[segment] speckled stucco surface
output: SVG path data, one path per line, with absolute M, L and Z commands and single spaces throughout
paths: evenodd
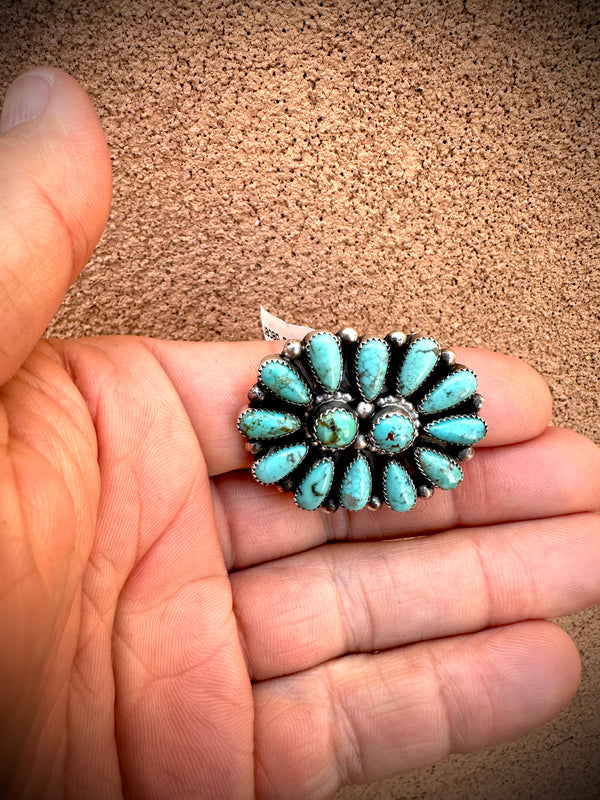
M 235 340 L 260 336 L 258 309 L 260 303 L 292 322 L 335 328 L 349 322 L 362 331 L 419 330 L 450 344 L 485 346 L 525 357 L 546 376 L 555 398 L 555 423 L 572 427 L 600 441 L 599 384 L 600 285 L 598 220 L 600 216 L 600 3 L 587 0 L 420 2 L 309 1 L 171 2 L 5 0 L 0 7 L 0 89 L 26 67 L 45 62 L 68 70 L 88 88 L 103 121 L 111 149 L 115 178 L 113 211 L 104 238 L 49 329 L 54 334 L 141 333 L 172 338 Z M 577 640 L 585 666 L 581 691 L 564 713 L 540 730 L 513 743 L 371 786 L 342 790 L 339 798 L 434 798 L 479 800 L 597 798 L 600 789 L 600 612 L 591 610 L 561 622 Z

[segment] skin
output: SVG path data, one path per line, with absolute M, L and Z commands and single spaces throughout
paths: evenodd
M 110 206 L 110 163 L 100 124 L 84 91 L 63 72 L 45 70 L 52 83 L 46 110 L 0 136 L 0 329 L 0 686 L 1 779 L 3 796 L 86 798 L 324 798 L 344 783 L 367 782 L 510 739 L 547 721 L 570 700 L 580 680 L 580 661 L 573 641 L 548 619 L 584 608 L 600 600 L 600 453 L 593 443 L 575 433 L 549 426 L 552 400 L 542 377 L 520 360 L 476 349 L 457 353 L 478 375 L 489 432 L 458 489 L 418 503 L 414 511 L 325 515 L 300 511 L 286 496 L 254 483 L 235 420 L 269 343 L 185 343 L 120 337 L 65 341 L 40 341 L 43 330 L 101 234 Z

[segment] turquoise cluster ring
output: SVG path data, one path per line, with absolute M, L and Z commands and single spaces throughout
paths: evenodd
M 429 336 L 392 332 L 386 336 L 360 335 L 351 327 L 336 332 L 313 330 L 301 340 L 287 340 L 280 354 L 269 355 L 260 362 L 257 381 L 248 392 L 248 403 L 237 419 L 238 430 L 246 438 L 246 447 L 255 459 L 251 471 L 256 482 L 293 493 L 295 504 L 303 509 L 333 512 L 341 507 L 349 511 L 387 507 L 403 513 L 414 507 L 418 497 L 430 498 L 436 489 L 452 490 L 464 479 L 461 463 L 473 457 L 473 445 L 482 440 L 488 429 L 478 413 L 484 400 L 477 392 L 477 378 L 471 369 L 456 362 L 456 355 Z

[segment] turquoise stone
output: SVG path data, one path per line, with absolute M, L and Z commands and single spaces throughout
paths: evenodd
M 473 372 L 467 369 L 461 369 L 451 373 L 434 387 L 425 397 L 421 403 L 419 409 L 423 413 L 434 413 L 448 409 L 469 398 L 477 390 L 477 379 Z
M 444 418 L 429 423 L 424 427 L 424 432 L 429 434 L 442 441 L 457 444 L 468 446 L 476 443 L 483 439 L 487 431 L 485 422 L 480 418 L 476 416 L 464 415 Z
M 326 391 L 334 392 L 338 389 L 342 375 L 342 361 L 339 343 L 335 335 L 329 332 L 318 332 L 310 335 L 307 342 L 307 352 L 310 363 L 316 377 Z
M 404 414 L 397 412 L 382 417 L 377 420 L 371 432 L 372 439 L 380 449 L 390 454 L 399 453 L 412 443 L 415 436 L 415 429 L 411 420 Z
M 300 508 L 307 510 L 314 510 L 318 508 L 329 493 L 333 479 L 334 471 L 334 465 L 331 458 L 325 458 L 316 462 L 311 468 L 299 485 L 295 493 L 295 501 Z
M 365 507 L 370 498 L 371 492 L 371 475 L 368 463 L 364 455 L 358 454 L 356 458 L 350 464 L 342 481 L 340 489 L 340 501 L 343 507 L 352 511 L 358 511 Z
M 410 510 L 416 504 L 416 490 L 413 482 L 406 469 L 395 461 L 389 461 L 384 470 L 383 477 L 386 503 L 395 511 L 402 512 Z
M 255 479 L 261 483 L 266 484 L 271 484 L 279 482 L 297 467 L 305 457 L 308 451 L 308 446 L 303 443 L 299 444 L 273 448 L 266 455 L 254 462 L 253 471 Z
M 428 377 L 439 359 L 441 348 L 436 340 L 426 337 L 416 339 L 410 344 L 407 351 L 398 376 L 397 389 L 398 394 L 408 396 L 421 386 Z
M 301 420 L 293 414 L 264 409 L 253 408 L 243 412 L 238 421 L 238 428 L 243 435 L 250 439 L 271 439 L 291 434 L 300 428 Z
M 461 482 L 463 475 L 461 468 L 454 460 L 436 451 L 424 448 L 416 448 L 415 455 L 418 466 L 434 485 L 442 489 L 453 489 Z
M 389 346 L 386 341 L 378 337 L 372 337 L 360 343 L 357 350 L 356 367 L 357 379 L 360 390 L 365 400 L 370 401 L 374 400 L 380 392 L 385 381 L 389 363 L 390 353 Z
M 319 441 L 325 446 L 332 449 L 338 449 L 346 447 L 353 442 L 357 434 L 358 428 L 356 417 L 347 410 L 337 408 L 323 412 L 317 419 L 315 426 L 315 433 Z
M 269 357 L 269 359 L 262 362 L 258 373 L 260 381 L 277 396 L 289 402 L 302 405 L 308 405 L 311 399 L 310 390 L 301 376 L 285 359 L 278 357 Z

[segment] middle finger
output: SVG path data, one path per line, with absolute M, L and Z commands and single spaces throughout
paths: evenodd
M 240 568 L 312 548 L 330 540 L 359 540 L 391 538 L 444 530 L 459 526 L 477 526 L 596 510 L 600 493 L 600 448 L 584 437 L 571 431 L 550 427 L 535 439 L 509 446 L 480 449 L 473 460 L 466 465 L 464 481 L 453 491 L 437 490 L 430 500 L 419 499 L 411 511 L 399 514 L 386 507 L 376 511 L 345 512 L 342 508 L 330 516 L 320 511 L 309 512 L 296 507 L 291 495 L 254 482 L 247 471 L 229 474 L 215 480 L 218 490 L 222 519 L 219 528 L 226 532 L 222 544 L 229 568 Z

